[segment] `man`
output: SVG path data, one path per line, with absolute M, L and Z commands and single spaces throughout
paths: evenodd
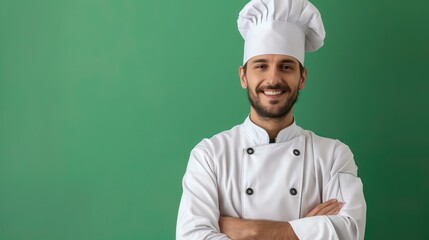
M 244 123 L 200 142 L 192 151 L 183 181 L 183 194 L 179 210 L 176 235 L 176 239 L 312 239 L 364 239 L 366 208 L 361 182 L 357 175 L 357 169 L 350 149 L 340 141 L 321 137 L 296 125 L 293 115 L 293 106 L 306 82 L 307 71 L 304 67 L 304 51 L 315 51 L 323 45 L 325 33 L 320 14 L 316 8 L 306 0 L 251 0 L 240 13 L 238 21 L 239 30 L 245 40 L 243 65 L 239 70 L 241 86 L 247 90 L 251 108 L 249 116 Z

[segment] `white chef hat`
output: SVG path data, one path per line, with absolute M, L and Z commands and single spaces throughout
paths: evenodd
M 238 18 L 238 28 L 245 41 L 243 65 L 252 57 L 264 54 L 281 54 L 293 56 L 304 65 L 304 52 L 314 52 L 322 46 L 325 36 L 325 30 L 320 13 L 316 7 L 306 0 L 251 0 L 241 11 Z

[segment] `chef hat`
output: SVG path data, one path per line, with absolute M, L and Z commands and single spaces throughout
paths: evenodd
M 325 31 L 320 13 L 316 7 L 306 0 L 251 0 L 241 11 L 238 18 L 238 28 L 245 41 L 243 65 L 252 57 L 264 54 L 280 54 L 292 56 L 304 64 L 304 51 L 311 52 L 315 51 L 323 45 L 323 41 L 325 37 Z

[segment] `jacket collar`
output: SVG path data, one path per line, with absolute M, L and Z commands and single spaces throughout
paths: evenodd
M 250 116 L 248 116 L 245 120 L 243 124 L 243 126 L 247 135 L 254 141 L 256 145 L 260 145 L 269 144 L 269 136 L 267 132 L 262 128 L 251 121 Z M 288 141 L 300 135 L 302 129 L 298 126 L 296 125 L 295 118 L 293 122 L 290 126 L 289 126 L 281 130 L 278 134 L 276 138 L 276 143 L 279 143 Z

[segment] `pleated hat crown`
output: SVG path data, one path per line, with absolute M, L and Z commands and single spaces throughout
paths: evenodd
M 237 20 L 239 32 L 245 41 L 243 63 L 243 65 L 252 57 L 265 54 L 280 54 L 293 56 L 304 65 L 304 56 L 305 52 L 314 52 L 323 46 L 325 35 L 326 34 L 320 13 L 316 7 L 306 0 L 251 0 L 241 11 Z

